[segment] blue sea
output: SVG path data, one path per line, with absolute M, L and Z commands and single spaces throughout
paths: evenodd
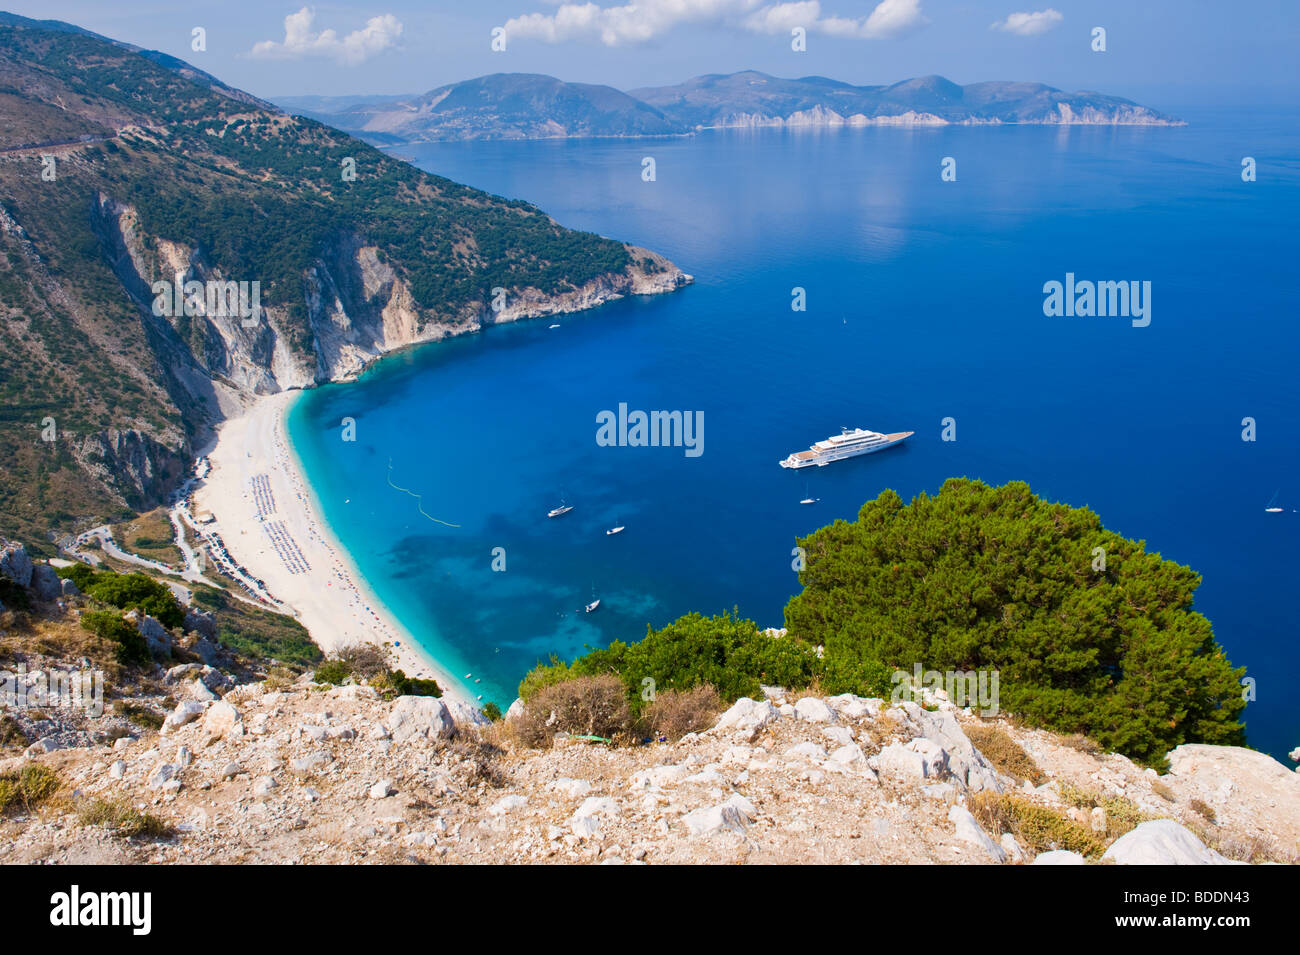
M 1203 575 L 1196 601 L 1232 660 L 1258 682 L 1246 716 L 1250 743 L 1281 758 L 1300 741 L 1300 710 L 1293 695 L 1300 659 L 1294 603 L 1300 554 L 1300 402 L 1295 230 L 1300 208 L 1300 126 L 1296 115 L 1183 111 L 1187 128 L 985 128 L 714 131 L 677 139 L 433 144 L 403 149 L 421 168 L 491 192 L 536 203 L 563 224 L 654 248 L 695 276 L 695 284 L 675 294 L 624 300 L 580 314 L 519 323 L 397 354 L 376 364 L 359 381 L 305 392 L 290 412 L 290 434 L 326 517 L 376 593 L 418 640 L 486 701 L 510 704 L 521 676 L 537 661 L 643 635 L 687 612 L 737 609 L 763 626 L 781 626 L 784 603 L 799 589 L 791 558 L 795 537 L 856 511 L 888 487 L 908 499 L 957 475 L 998 483 L 1021 478 L 1043 498 L 1094 508 L 1108 527 Z M 1150 325 L 1135 328 L 1128 318 L 1045 317 L 1043 283 L 1076 279 L 1151 282 Z M 596 415 L 627 408 L 704 412 L 703 450 L 597 446 Z M 917 432 L 903 447 L 822 469 L 784 471 L 777 460 L 845 427 Z M 1256 158 L 1258 181 L 1242 182 L 1242 157 Z M 941 181 L 942 158 L 956 159 L 956 182 Z M 342 418 L 356 419 L 356 442 L 341 441 Z M 794 288 L 806 290 L 807 311 L 791 310 Z M 645 156 L 655 158 L 656 181 L 641 180 Z M 1256 421 L 1256 441 L 1241 440 L 1246 417 Z M 574 509 L 561 519 L 545 515 L 563 501 Z M 956 440 L 941 439 L 950 417 Z

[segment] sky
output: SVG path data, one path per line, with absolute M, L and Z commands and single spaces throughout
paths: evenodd
M 159 0 L 8 0 L 0 6 L 24 16 L 64 20 L 108 36 L 179 56 L 235 86 L 265 97 L 413 93 L 492 72 L 538 72 L 570 81 L 608 84 L 622 89 L 673 84 L 699 74 L 754 69 L 785 77 L 820 75 L 854 83 L 875 85 L 938 72 L 959 84 L 987 80 L 1027 80 L 1130 97 L 1158 109 L 1196 103 L 1227 107 L 1250 101 L 1285 106 L 1300 102 L 1300 0 L 1048 0 L 798 0 L 382 0 L 347 4 L 285 0 L 198 0 L 188 3 Z M 804 29 L 806 50 L 794 51 L 791 30 Z M 1105 29 L 1105 52 L 1093 50 L 1096 27 Z M 504 50 L 492 50 L 494 27 L 504 31 Z M 195 49 L 194 30 L 202 29 L 205 49 Z

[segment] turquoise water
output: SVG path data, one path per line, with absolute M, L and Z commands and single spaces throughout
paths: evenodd
M 1247 715 L 1251 744 L 1280 756 L 1300 742 L 1300 718 L 1289 694 L 1300 660 L 1290 599 L 1299 557 L 1300 501 L 1294 224 L 1300 188 L 1295 116 L 1224 117 L 1190 113 L 1191 127 L 1172 129 L 1046 128 L 721 132 L 664 141 L 434 144 L 409 150 L 420 167 L 493 192 L 536 202 L 563 223 L 658 249 L 696 277 L 695 285 L 672 295 L 626 300 L 578 315 L 515 324 L 386 358 L 356 382 L 308 392 L 292 409 L 289 430 L 327 518 L 378 595 L 430 651 L 485 698 L 507 705 L 522 674 L 538 660 L 640 635 L 686 612 L 738 609 L 764 626 L 781 625 L 783 604 L 798 587 L 790 558 L 794 539 L 893 487 L 906 499 L 953 476 L 1026 480 L 1040 496 L 1097 509 L 1108 526 L 1205 575 L 1197 600 L 1232 659 L 1259 682 Z M 1086 279 L 1151 281 L 1151 325 L 1138 329 L 1122 318 L 1045 318 L 1042 285 L 1069 272 Z M 597 446 L 596 414 L 629 409 L 704 411 L 703 450 Z M 904 447 L 823 469 L 783 471 L 776 461 L 843 426 L 917 431 Z M 1240 182 L 1241 156 L 1258 158 L 1260 181 Z M 957 159 L 957 182 L 939 181 L 943 156 Z M 1258 420 L 1258 441 L 1240 440 L 1244 416 Z M 645 155 L 656 157 L 657 182 L 639 179 Z M 341 418 L 356 418 L 357 441 L 341 441 Z M 807 312 L 791 311 L 793 287 L 807 289 Z M 941 441 L 942 419 L 955 418 L 957 441 Z M 545 518 L 563 500 L 575 509 L 560 519 Z M 504 548 L 505 571 L 493 571 L 494 548 Z M 1263 512 L 1273 495 L 1286 513 Z

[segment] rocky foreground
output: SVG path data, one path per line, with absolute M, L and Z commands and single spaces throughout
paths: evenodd
M 770 687 L 765 700 L 739 700 L 710 729 L 669 743 L 617 748 L 561 736 L 549 750 L 528 750 L 512 742 L 508 722 L 482 726 L 480 716 L 423 696 L 384 701 L 370 686 L 251 683 L 214 693 L 209 669 L 190 664 L 167 673 L 179 703 L 160 730 L 119 729 L 107 740 L 66 749 L 37 744 L 0 765 L 0 775 L 39 765 L 54 771 L 62 783 L 58 795 L 36 808 L 0 819 L 0 860 L 27 863 L 390 863 L 918 863 L 1013 864 L 1294 862 L 1300 855 L 1300 777 L 1269 757 L 1243 748 L 1184 745 L 1171 752 L 1165 776 L 1059 735 L 971 717 L 942 700 L 933 708 L 848 696 L 795 698 Z M 157 833 L 127 837 L 111 826 L 86 821 L 87 804 L 126 806 L 153 819 Z M 969 737 L 996 742 L 998 756 L 987 757 Z

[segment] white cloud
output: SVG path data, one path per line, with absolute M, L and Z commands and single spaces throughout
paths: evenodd
M 1019 12 L 1010 14 L 1006 19 L 992 24 L 990 28 L 1023 36 L 1030 36 L 1045 33 L 1064 20 L 1063 15 L 1054 9 L 1050 8 L 1037 12 Z
M 326 57 L 348 65 L 357 65 L 387 49 L 395 46 L 403 30 L 401 22 L 391 14 L 373 17 L 363 27 L 341 38 L 335 30 L 312 31 L 316 11 L 304 6 L 297 12 L 284 17 L 285 36 L 283 41 L 261 41 L 255 44 L 249 54 L 252 58 L 271 59 L 294 59 L 306 57 Z
M 505 26 L 507 39 L 523 37 L 554 43 L 573 41 L 596 41 L 611 47 L 653 40 L 682 25 L 733 25 L 755 33 L 788 34 L 794 26 L 831 36 L 875 38 L 893 35 L 926 22 L 920 11 L 920 0 L 881 0 L 868 17 L 850 18 L 823 14 L 820 0 L 794 0 L 767 4 L 762 0 L 637 0 L 623 6 L 602 7 L 593 2 L 561 4 L 554 14 L 533 13 L 510 19 Z

